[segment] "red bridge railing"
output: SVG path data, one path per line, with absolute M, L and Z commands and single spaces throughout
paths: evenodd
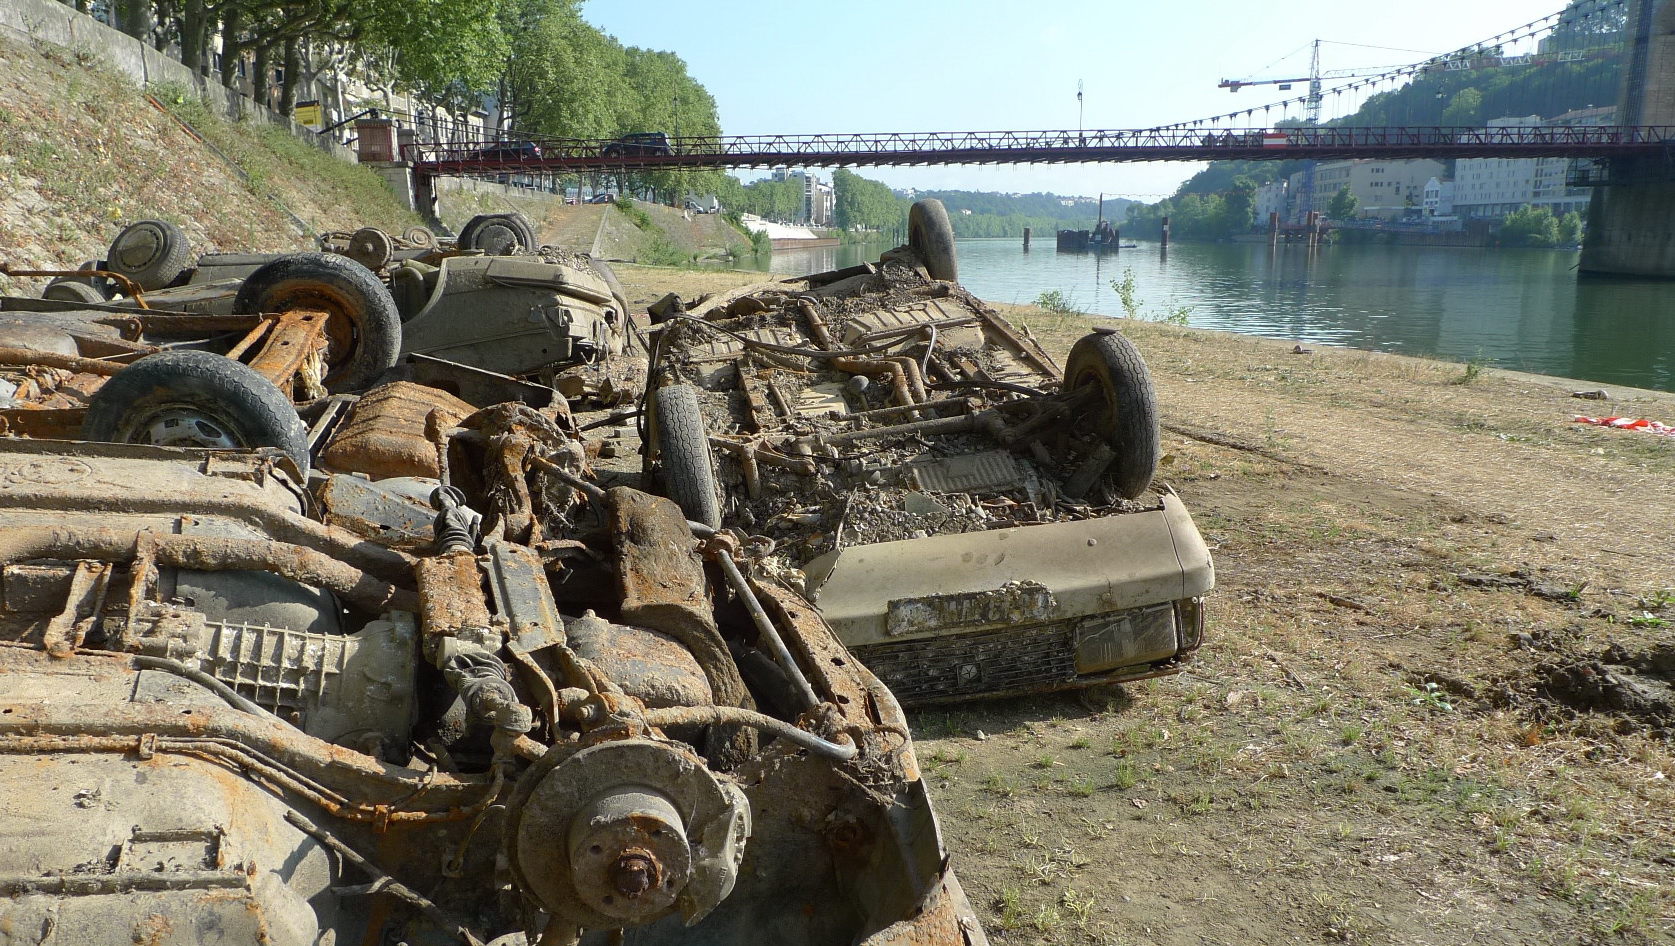
M 1675 126 L 1430 127 L 1336 128 L 1151 129 L 849 134 L 837 135 L 688 137 L 670 138 L 667 147 L 609 140 L 533 138 L 515 141 L 467 141 L 403 146 L 403 158 L 414 163 L 423 175 L 459 175 L 764 167 L 1103 162 L 1381 158 L 1555 157 L 1598 158 L 1662 154 L 1675 140 Z

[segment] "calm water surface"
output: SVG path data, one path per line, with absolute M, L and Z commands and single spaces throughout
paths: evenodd
M 1185 306 L 1191 326 L 1307 342 L 1489 364 L 1542 374 L 1675 391 L 1675 282 L 1577 278 L 1575 251 L 1336 246 L 1309 253 L 1306 248 L 1252 244 L 1174 244 L 1165 252 L 1156 243 L 1105 255 L 1056 253 L 1050 236 L 1025 253 L 1019 239 L 959 241 L 961 281 L 978 296 L 996 302 L 1029 303 L 1046 290 L 1057 290 L 1082 311 L 1114 316 L 1124 314 L 1110 283 L 1132 270 L 1143 313 L 1156 318 Z M 878 258 L 880 246 L 861 245 L 775 253 L 768 268 L 777 273 L 815 272 Z

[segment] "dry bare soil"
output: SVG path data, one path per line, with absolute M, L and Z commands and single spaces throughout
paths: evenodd
M 1409 944 L 1675 942 L 1675 632 L 1675 438 L 1577 425 L 1574 414 L 1630 414 L 1675 423 L 1675 395 L 1616 391 L 1612 403 L 1571 398 L 1589 385 L 1454 364 L 1284 343 L 1142 322 L 1119 323 L 1145 354 L 1159 391 L 1166 458 L 1160 480 L 1184 496 L 1214 550 L 1219 581 L 1210 606 L 1210 641 L 1183 674 L 1118 689 L 962 705 L 914 714 L 915 738 L 958 870 L 996 943 L 1246 944 L 1339 942 Z M 624 283 L 642 303 L 672 288 L 688 297 L 757 277 L 623 266 Z M 1093 320 L 1019 306 L 1005 310 L 1060 354 Z

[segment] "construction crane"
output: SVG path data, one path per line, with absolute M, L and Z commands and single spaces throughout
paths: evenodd
M 1305 113 L 1309 124 L 1317 125 L 1321 123 L 1323 100 L 1323 80 L 1333 78 L 1382 77 L 1392 73 L 1391 67 L 1381 67 L 1335 70 L 1324 72 L 1320 69 L 1322 43 L 1327 42 L 1318 38 L 1313 40 L 1309 74 L 1304 77 L 1252 80 L 1221 80 L 1218 86 L 1236 93 L 1242 86 L 1277 85 L 1281 91 L 1289 91 L 1294 84 L 1306 82 L 1308 90 L 1305 100 Z M 1313 209 L 1316 188 L 1315 177 L 1317 162 L 1311 159 L 1304 162 L 1299 203 L 1304 213 Z
M 1323 80 L 1328 79 L 1382 76 L 1392 73 L 1392 67 L 1369 67 L 1324 71 L 1320 69 L 1322 43 L 1328 42 L 1317 38 L 1313 41 L 1309 75 L 1301 77 L 1268 79 L 1222 79 L 1217 86 L 1236 93 L 1245 86 L 1277 85 L 1281 91 L 1289 91 L 1294 84 L 1307 83 L 1308 91 L 1305 101 L 1307 119 L 1317 125 L 1321 119 L 1323 96 Z

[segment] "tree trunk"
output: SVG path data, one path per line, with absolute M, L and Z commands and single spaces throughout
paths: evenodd
M 119 27 L 125 33 L 143 41 L 150 35 L 152 23 L 150 0 L 121 0 L 118 9 Z M 78 2 L 78 10 L 84 5 Z
M 272 43 L 261 43 L 256 46 L 252 74 L 252 97 L 259 106 L 270 107 L 269 96 L 271 81 L 271 61 L 273 49 Z
M 222 37 L 222 55 L 221 78 L 222 85 L 230 89 L 237 89 L 238 63 L 245 49 L 242 37 L 242 12 L 236 7 L 228 7 L 223 18 Z
M 182 63 L 198 74 L 205 74 L 207 70 L 207 18 L 203 0 L 185 0 L 181 17 L 180 38 Z
M 283 54 L 283 75 L 280 92 L 279 113 L 288 117 L 294 114 L 298 90 L 301 83 L 302 60 L 299 40 L 293 37 L 285 40 Z

